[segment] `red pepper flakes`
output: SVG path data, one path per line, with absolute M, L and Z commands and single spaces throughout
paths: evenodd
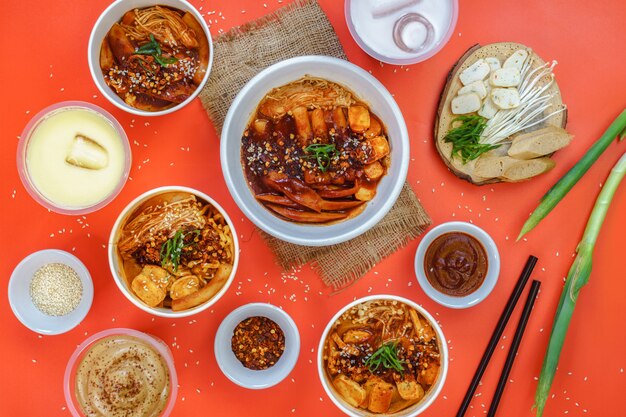
M 262 370 L 267 369 L 275 365 L 284 352 L 285 346 L 285 340 L 283 331 L 276 323 L 267 317 L 255 316 L 242 321 L 237 326 L 234 330 L 231 342 L 231 347 L 233 352 L 237 358 L 246 368 L 254 370 Z

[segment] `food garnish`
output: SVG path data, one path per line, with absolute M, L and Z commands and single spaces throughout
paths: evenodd
M 537 407 L 537 417 L 541 417 L 545 406 L 554 377 L 566 335 L 574 310 L 579 293 L 582 288 L 589 280 L 592 269 L 592 261 L 595 244 L 612 199 L 621 181 L 626 173 L 626 154 L 625 152 L 613 168 L 596 201 L 588 221 L 582 238 L 576 249 L 577 254 L 568 273 L 565 285 L 562 291 L 554 321 L 535 396 L 535 407 Z
M 185 238 L 192 234 L 196 237 L 200 234 L 200 230 L 197 229 L 185 234 L 182 230 L 178 230 L 173 237 L 167 240 L 162 246 L 160 251 L 161 265 L 165 268 L 168 264 L 172 266 L 173 270 L 177 271 L 182 251 L 185 247 L 190 246 L 194 242 L 185 243 Z
M 479 142 L 481 134 L 486 127 L 487 119 L 478 115 L 462 115 L 453 119 L 453 128 L 447 134 L 444 139 L 447 142 L 452 143 L 452 155 L 460 157 L 464 163 L 477 158 L 482 154 L 498 147 L 500 145 L 491 145 L 483 144 Z
M 591 147 L 579 161 L 541 198 L 540 203 L 523 226 L 517 240 L 521 239 L 524 235 L 533 229 L 544 217 L 548 215 L 551 211 L 587 171 L 591 166 L 613 141 L 617 136 L 621 142 L 626 135 L 626 108 L 615 120 L 604 133 Z
M 252 370 L 264 370 L 274 366 L 278 361 L 284 352 L 285 348 L 285 337 L 283 332 L 279 325 L 269 318 L 260 316 L 254 316 L 241 321 L 234 330 L 231 340 L 231 348 L 236 357 L 242 364 L 245 367 Z
M 152 56 L 156 62 L 160 64 L 163 68 L 178 61 L 178 59 L 174 56 L 163 56 L 161 48 L 159 44 L 155 39 L 153 34 L 150 32 L 149 37 L 150 41 L 137 49 L 134 55 L 143 55 Z
M 385 343 L 366 360 L 365 364 L 373 374 L 381 368 L 395 370 L 401 373 L 404 372 L 403 361 L 397 357 L 396 343 L 392 342 Z
M 75 310 L 78 306 L 82 298 L 83 288 L 80 278 L 75 270 L 69 266 L 61 263 L 49 263 L 38 269 L 34 274 L 30 284 L 29 292 L 34 305 L 43 313 L 49 316 L 63 316 Z
M 318 167 L 322 172 L 326 172 L 330 164 L 332 159 L 336 156 L 337 150 L 335 144 L 325 144 L 315 143 L 310 145 L 305 148 L 305 152 L 312 155 L 307 155 L 308 159 L 309 158 L 315 159 L 318 165 Z

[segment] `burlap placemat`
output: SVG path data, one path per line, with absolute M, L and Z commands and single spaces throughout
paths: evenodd
M 347 59 L 340 43 L 328 19 L 315 0 L 296 0 L 277 11 L 247 24 L 232 29 L 214 39 L 214 63 L 209 80 L 199 96 L 218 133 L 221 129 L 229 107 L 237 94 L 246 82 L 266 67 L 288 58 L 305 55 L 324 55 Z M 278 262 L 285 270 L 311 262 L 325 283 L 337 290 L 345 287 L 363 275 L 377 263 L 422 233 L 430 223 L 430 219 L 416 198 L 409 185 L 405 184 L 396 204 L 379 224 L 361 236 L 345 243 L 324 247 L 305 247 L 284 242 L 258 230 L 276 256 Z

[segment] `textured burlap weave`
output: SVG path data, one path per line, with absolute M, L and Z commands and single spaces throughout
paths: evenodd
M 214 40 L 214 63 L 209 80 L 200 95 L 203 105 L 219 133 L 230 105 L 245 83 L 263 69 L 275 63 L 288 58 L 305 55 L 325 55 L 345 59 L 345 54 L 329 21 L 315 0 L 297 0 L 271 14 L 222 34 Z M 363 275 L 377 263 L 422 233 L 431 221 L 409 186 L 405 184 L 396 204 L 383 220 L 368 232 L 348 242 L 326 247 L 305 247 L 284 242 L 259 231 L 277 257 L 278 262 L 285 270 L 311 262 L 325 283 L 337 290 L 345 287 Z

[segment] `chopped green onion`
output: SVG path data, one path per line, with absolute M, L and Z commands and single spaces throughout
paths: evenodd
M 319 168 L 322 172 L 326 172 L 326 171 L 330 165 L 332 159 L 336 154 L 337 152 L 335 144 L 311 144 L 304 149 L 306 153 L 311 154 L 306 156 L 308 158 L 312 158 L 316 160 Z
M 392 369 L 402 373 L 404 370 L 403 361 L 398 358 L 396 348 L 396 344 L 392 342 L 384 344 L 366 360 L 365 364 L 371 372 L 375 372 L 381 367 L 388 369 Z
M 496 148 L 501 145 L 493 145 L 480 143 L 480 137 L 487 124 L 487 119 L 478 115 L 465 115 L 456 117 L 452 122 L 453 128 L 448 132 L 444 138 L 444 142 L 452 143 L 452 150 L 451 157 L 457 156 L 461 158 L 464 165 L 471 160 L 477 159 L 482 154 Z
M 582 238 L 576 250 L 577 255 L 569 271 L 565 285 L 562 292 L 556 313 L 535 396 L 535 407 L 537 407 L 537 417 L 541 417 L 548 397 L 550 388 L 552 384 L 567 331 L 580 290 L 589 280 L 592 268 L 592 255 L 599 232 L 614 194 L 626 172 L 626 153 L 624 153 L 619 161 L 613 168 L 597 199 L 589 219 Z
M 523 226 L 517 240 L 521 239 L 524 235 L 533 229 L 561 200 L 587 171 L 618 135 L 623 139 L 626 134 L 626 109 L 614 121 L 600 138 L 592 146 L 578 162 L 543 196 L 538 206 Z
M 177 271 L 182 253 L 182 251 L 185 247 L 190 246 L 193 242 L 185 244 L 184 239 L 191 234 L 195 234 L 196 238 L 200 234 L 200 230 L 195 230 L 186 234 L 182 230 L 178 230 L 173 237 L 167 240 L 162 246 L 160 252 L 161 265 L 165 268 L 170 263 L 174 271 Z
M 149 34 L 150 41 L 137 49 L 134 53 L 136 55 L 143 55 L 152 56 L 159 65 L 165 67 L 178 61 L 178 58 L 174 57 L 164 57 L 160 46 L 158 42 L 154 38 L 153 34 Z

